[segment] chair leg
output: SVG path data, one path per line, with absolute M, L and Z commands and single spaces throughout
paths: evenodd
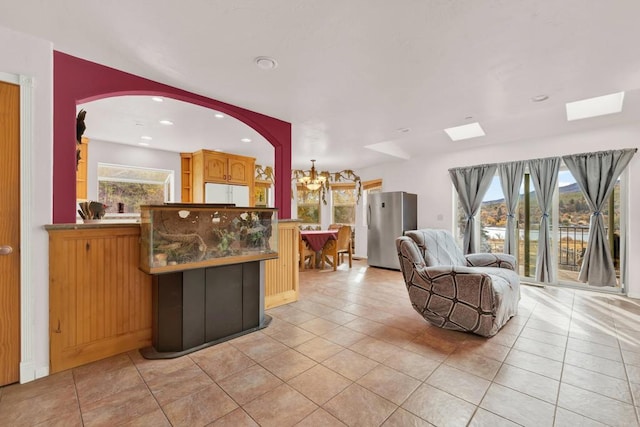
M 348 255 L 349 264 L 349 268 L 352 268 L 352 255 L 351 250 L 349 250 Z

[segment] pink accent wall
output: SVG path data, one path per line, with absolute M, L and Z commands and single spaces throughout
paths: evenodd
M 291 124 L 271 117 L 153 81 L 59 52 L 54 50 L 54 89 L 53 194 L 53 223 L 72 223 L 76 222 L 75 153 L 76 147 L 75 138 L 76 104 L 112 96 L 127 95 L 151 95 L 164 96 L 216 110 L 240 120 L 255 130 L 274 146 L 275 190 L 275 206 L 279 209 L 278 218 L 290 218 L 291 209 L 290 186 L 291 162 Z

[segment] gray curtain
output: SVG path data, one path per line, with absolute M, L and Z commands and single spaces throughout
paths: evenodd
M 463 245 L 463 250 L 465 254 L 476 252 L 477 244 L 475 236 L 475 224 L 474 217 L 479 210 L 483 198 L 490 185 L 497 168 L 496 164 L 483 165 L 461 168 L 449 169 L 449 174 L 458 194 L 459 200 L 466 217 L 465 222 Z
M 523 179 L 525 166 L 525 162 L 512 162 L 498 165 L 498 171 L 507 209 L 507 219 L 504 249 L 505 253 L 517 256 L 518 237 L 516 235 L 516 227 L 517 223 L 516 216 L 519 199 L 519 191 Z
M 601 212 L 611 193 L 619 176 L 626 167 L 637 150 L 633 149 L 625 149 L 563 156 L 563 160 L 573 175 L 584 195 L 591 210 L 589 238 L 579 276 L 579 280 L 595 286 L 617 286 L 615 270 L 610 250 L 607 241 L 605 226 Z
M 549 227 L 549 218 L 553 193 L 557 185 L 558 174 L 561 158 L 551 158 L 532 160 L 529 161 L 529 169 L 536 193 L 537 199 L 541 213 L 541 217 L 539 225 L 538 243 L 536 269 L 536 280 L 543 282 L 554 282 L 552 255 L 549 239 L 550 234 Z

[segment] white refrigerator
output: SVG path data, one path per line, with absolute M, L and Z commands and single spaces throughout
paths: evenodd
M 405 231 L 417 229 L 417 195 L 403 192 L 368 193 L 367 212 L 367 257 L 368 265 L 373 266 L 399 270 L 400 266 L 395 243 L 396 238 L 402 236 Z
M 249 187 L 245 186 L 224 184 L 206 183 L 205 186 L 205 203 L 212 203 L 235 204 L 235 206 L 244 207 L 249 206 Z

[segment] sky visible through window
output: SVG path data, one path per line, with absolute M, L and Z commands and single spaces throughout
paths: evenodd
M 504 199 L 504 197 L 501 186 L 499 176 L 495 175 L 493 179 L 491 184 L 488 190 L 483 199 L 485 201 L 493 201 L 497 200 Z M 573 176 L 568 170 L 564 170 L 559 172 L 558 181 L 558 186 L 561 187 L 572 184 L 576 182 Z M 520 194 L 522 195 L 524 192 L 524 184 L 522 184 L 520 188 Z M 530 190 L 534 192 L 533 184 L 531 184 Z

